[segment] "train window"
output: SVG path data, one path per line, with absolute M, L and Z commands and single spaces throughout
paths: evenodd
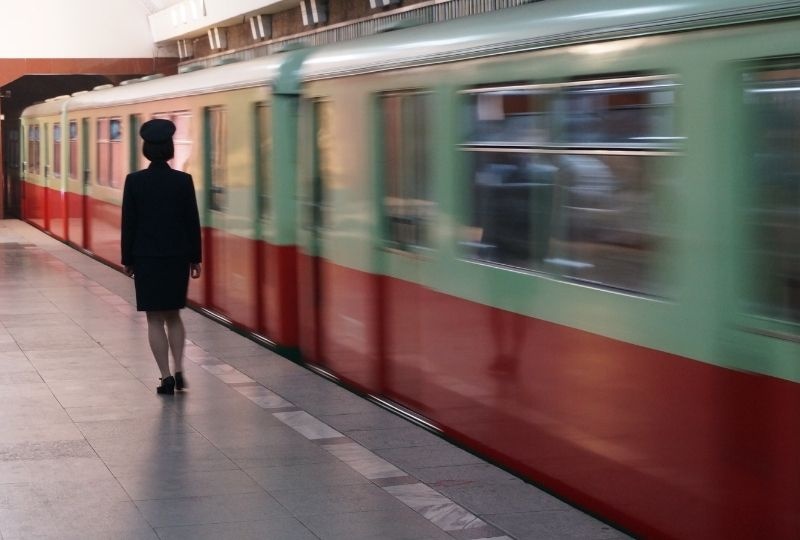
M 125 172 L 122 158 L 123 150 L 121 139 L 122 139 L 122 127 L 120 118 L 111 118 L 109 127 L 110 141 L 110 155 L 111 161 L 109 168 L 111 173 L 109 185 L 115 188 L 122 188 L 124 182 Z
M 266 104 L 260 103 L 256 105 L 256 116 L 257 122 L 256 127 L 258 155 L 256 160 L 257 164 L 259 208 L 259 213 L 262 219 L 266 218 L 270 215 L 271 209 L 271 171 L 270 173 L 272 144 L 271 133 L 271 108 Z
M 333 114 L 334 108 L 331 101 L 316 99 L 309 102 L 311 109 L 311 123 L 309 127 L 313 135 L 313 142 L 311 158 L 312 183 L 310 187 L 312 210 L 306 215 L 311 221 L 310 225 L 313 229 L 319 230 L 334 223 L 330 215 L 333 208 L 329 198 L 337 181 L 340 167 L 337 161 L 341 157 L 340 149 L 334 136 Z
M 109 165 L 110 161 L 110 155 L 108 119 L 102 118 L 97 121 L 97 171 L 97 183 L 100 185 L 108 185 L 109 181 L 110 173 Z
M 69 121 L 69 129 L 68 174 L 70 179 L 78 179 L 78 127 L 76 121 Z
M 225 158 L 226 154 L 226 136 L 227 130 L 225 109 L 221 107 L 211 107 L 206 109 L 206 122 L 208 147 L 206 153 L 208 161 L 209 179 L 209 200 L 208 205 L 211 210 L 218 211 L 225 211 L 227 207 L 227 171 Z
M 56 122 L 53 126 L 53 139 L 54 147 L 53 154 L 54 158 L 53 165 L 53 173 L 56 178 L 61 177 L 61 155 L 62 133 L 61 124 Z
M 39 138 L 39 125 L 31 125 L 28 130 L 28 143 L 29 169 L 31 174 L 40 174 L 40 161 Z
M 537 118 L 526 118 L 524 129 L 507 129 L 508 94 L 500 87 L 466 92 L 469 137 L 462 147 L 466 154 L 471 187 L 466 193 L 468 212 L 464 215 L 461 239 L 462 249 L 468 257 L 491 263 L 532 270 L 564 278 L 651 295 L 665 294 L 653 268 L 661 239 L 654 203 L 657 186 L 664 179 L 676 142 L 672 121 L 676 84 L 668 79 L 654 77 L 558 84 L 509 88 L 512 95 L 525 97 L 524 115 Z M 490 118 L 513 136 L 474 136 Z M 517 103 L 515 112 L 524 108 Z
M 42 132 L 44 137 L 44 140 L 41 147 L 44 155 L 43 160 L 44 176 L 46 180 L 50 170 L 50 149 L 49 145 L 51 134 L 49 124 L 45 123 L 43 126 Z
M 139 133 L 144 117 L 140 114 L 133 114 L 129 116 L 129 170 L 134 171 L 141 170 L 147 167 L 148 162 L 144 156 L 142 150 L 143 143 Z
M 122 159 L 121 128 L 121 120 L 117 118 L 99 118 L 97 124 L 97 145 L 98 171 L 97 184 L 121 189 L 124 179 L 124 175 Z
M 186 111 L 181 113 L 176 113 L 173 118 L 176 127 L 176 131 L 173 138 L 175 151 L 173 162 L 174 167 L 185 172 L 190 172 L 190 162 L 192 150 L 191 125 L 191 115 Z
M 168 119 L 176 125 L 176 130 L 173 136 L 174 154 L 173 160 L 169 162 L 171 167 L 191 174 L 191 161 L 192 149 L 191 126 L 191 113 L 187 111 L 173 111 L 175 112 L 157 113 L 152 117 L 157 118 Z
M 384 94 L 380 99 L 381 126 L 383 197 L 383 211 L 386 224 L 386 239 L 400 246 L 430 246 L 428 228 L 435 211 L 435 204 L 432 197 L 429 149 L 431 145 L 430 137 L 431 95 L 426 93 L 405 92 Z
M 515 87 L 483 89 L 470 95 L 467 109 L 469 132 L 467 139 L 474 144 L 486 143 L 491 144 L 532 144 L 548 142 L 550 135 L 550 122 L 552 93 L 548 86 L 542 87 Z
M 558 108 L 563 111 L 556 140 L 569 145 L 608 146 L 625 146 L 639 148 L 672 146 L 678 141 L 675 134 L 673 101 L 675 97 L 675 83 L 668 79 L 646 80 L 628 79 L 616 82 L 576 83 L 567 87 L 560 93 Z
M 792 331 L 800 334 L 800 282 L 800 155 L 797 150 L 800 139 L 800 68 L 778 68 L 745 74 L 744 99 L 749 121 L 749 170 L 746 201 L 741 210 L 750 240 L 746 259 L 749 265 L 751 287 L 747 299 L 750 312 L 781 321 L 792 323 Z

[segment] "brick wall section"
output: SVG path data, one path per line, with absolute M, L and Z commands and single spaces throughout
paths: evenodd
M 273 39 L 279 38 L 299 33 L 308 29 L 302 25 L 301 7 L 297 6 L 293 8 L 273 15 L 272 18 L 272 25 Z
M 369 0 L 330 0 L 329 7 L 329 22 L 332 24 L 344 22 L 367 16 L 373 13 L 369 5 Z M 380 10 L 374 10 L 376 14 Z
M 245 24 L 241 24 L 236 26 L 228 27 L 227 31 L 228 49 L 241 49 L 249 46 L 253 43 L 249 19 Z

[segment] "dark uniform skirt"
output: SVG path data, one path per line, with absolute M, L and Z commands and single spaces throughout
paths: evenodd
M 137 257 L 134 266 L 134 278 L 137 306 L 137 311 L 152 311 L 175 310 L 185 308 L 190 274 L 190 264 L 185 257 Z

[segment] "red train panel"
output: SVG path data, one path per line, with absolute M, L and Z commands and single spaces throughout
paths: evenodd
M 372 275 L 326 262 L 319 262 L 316 304 L 319 313 L 311 319 L 319 326 L 314 330 L 319 338 L 317 356 L 311 358 L 322 366 L 334 372 L 349 383 L 374 393 L 379 387 L 379 365 L 376 359 L 376 339 L 378 327 L 373 304 L 375 282 Z M 301 319 L 306 319 L 305 315 L 301 312 Z
M 297 296 L 298 316 L 298 328 L 299 334 L 298 344 L 305 357 L 311 361 L 319 362 L 323 356 L 319 333 L 318 313 L 316 307 L 317 301 L 317 291 L 315 286 L 317 269 L 319 268 L 319 259 L 298 251 L 297 266 L 298 272 L 297 276 L 298 292 Z
M 470 302 L 390 277 L 382 284 L 384 356 L 381 360 L 356 348 L 341 314 L 367 322 L 366 305 L 370 275 L 324 263 L 322 318 L 325 353 L 318 361 L 369 392 L 382 393 L 432 420 L 454 438 L 572 500 L 651 537 L 732 538 L 795 538 L 800 528 L 800 434 L 796 428 L 800 391 L 798 385 L 770 377 L 726 369 Z M 380 385 L 373 375 L 384 364 Z
M 47 230 L 56 237 L 62 240 L 66 240 L 66 216 L 65 199 L 64 195 L 61 191 L 50 188 L 46 188 L 47 206 Z
M 260 281 L 259 288 L 261 296 L 259 306 L 261 311 L 259 321 L 259 332 L 285 347 L 296 347 L 298 343 L 298 331 L 296 323 L 298 313 L 296 277 L 297 267 L 297 250 L 295 246 L 277 246 L 263 242 L 259 242 L 259 271 L 257 276 Z
M 22 182 L 22 210 L 25 217 L 30 223 L 42 229 L 45 229 L 45 188 L 28 182 Z
M 84 208 L 86 199 L 81 195 L 70 192 L 66 192 L 67 218 L 67 239 L 75 245 L 85 248 L 86 246 L 84 235 Z
M 121 265 L 120 240 L 121 206 L 93 199 L 89 207 L 89 249 L 99 257 L 117 266 Z
M 206 229 L 206 234 L 210 237 L 209 248 L 205 255 L 209 263 L 207 267 L 209 272 L 208 277 L 211 281 L 211 296 L 207 300 L 210 304 L 211 309 L 221 314 L 240 326 L 252 331 L 257 329 L 257 319 L 256 268 L 256 243 L 252 240 L 227 233 L 217 229 Z

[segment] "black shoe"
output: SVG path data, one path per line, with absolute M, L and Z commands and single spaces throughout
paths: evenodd
M 171 376 L 164 379 L 159 379 L 162 381 L 161 386 L 157 387 L 156 390 L 157 394 L 162 394 L 173 395 L 175 390 L 176 382 L 175 378 Z
M 175 373 L 174 377 L 175 379 L 175 390 L 181 391 L 188 387 L 183 377 L 183 373 L 179 371 Z

